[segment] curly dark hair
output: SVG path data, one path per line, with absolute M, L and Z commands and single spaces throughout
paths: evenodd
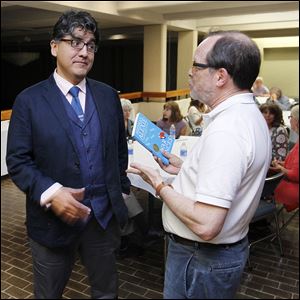
M 274 115 L 274 120 L 272 126 L 273 127 L 279 127 L 280 125 L 284 125 L 283 114 L 281 109 L 277 104 L 273 104 L 263 103 L 259 108 L 261 112 L 262 113 L 269 112 L 269 113 Z
M 171 111 L 170 122 L 174 122 L 176 123 L 182 120 L 183 119 L 183 115 L 181 113 L 179 106 L 176 102 L 172 101 L 168 101 L 170 102 L 165 103 L 163 107 L 164 109 L 169 108 Z
M 97 23 L 93 17 L 89 13 L 84 11 L 79 11 L 71 10 L 63 13 L 57 22 L 54 26 L 52 36 L 52 40 L 58 41 L 64 37 L 64 36 L 69 35 L 73 36 L 73 33 L 76 28 L 80 28 L 84 30 L 84 31 L 88 31 L 93 33 L 95 38 L 95 43 L 98 44 L 100 39 L 100 35 Z

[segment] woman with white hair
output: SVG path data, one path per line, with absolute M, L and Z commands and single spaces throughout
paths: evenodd
M 263 83 L 263 78 L 261 77 L 257 77 L 252 87 L 252 91 L 254 96 L 256 97 L 261 96 L 265 96 L 269 97 L 269 90 Z
M 281 181 L 277 187 L 275 191 L 275 200 L 280 203 L 284 205 L 287 211 L 291 211 L 298 207 L 299 207 L 299 137 L 296 143 L 287 156 L 284 162 L 275 160 L 272 163 L 273 167 L 272 169 L 277 172 L 284 172 L 284 177 Z M 291 114 L 289 117 L 291 125 L 291 129 L 295 131 L 299 136 L 299 105 L 295 105 L 291 110 Z
M 133 125 L 134 123 L 130 118 L 133 108 L 133 106 L 130 100 L 123 98 L 120 99 L 123 111 L 125 126 L 125 130 L 127 138 L 127 139 L 131 137 L 132 133 Z

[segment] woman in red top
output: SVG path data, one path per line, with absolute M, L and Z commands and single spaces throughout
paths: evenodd
M 281 181 L 275 190 L 275 200 L 280 203 L 284 205 L 287 211 L 291 211 L 299 206 L 299 138 L 297 142 L 287 156 L 284 162 L 275 160 L 272 163 L 273 167 L 271 168 L 275 171 L 279 172 L 283 172 L 285 176 Z M 291 129 L 295 131 L 299 136 L 299 105 L 297 105 L 292 108 L 290 117 Z

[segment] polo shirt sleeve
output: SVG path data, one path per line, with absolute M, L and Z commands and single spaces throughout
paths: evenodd
M 207 136 L 203 142 L 203 148 L 201 152 L 201 157 L 199 157 L 199 168 L 197 176 L 196 189 L 196 196 L 195 200 L 200 202 L 225 208 L 229 208 L 237 193 L 241 183 L 242 179 L 246 173 L 249 162 L 251 159 L 251 152 L 245 140 L 240 136 L 238 136 L 231 132 L 219 130 L 214 132 Z

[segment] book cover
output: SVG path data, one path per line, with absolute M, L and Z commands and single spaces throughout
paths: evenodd
M 171 152 L 174 142 L 174 138 L 169 135 L 157 126 L 145 116 L 141 113 L 137 113 L 132 133 L 132 137 L 154 155 L 158 157 L 162 160 L 163 164 L 168 165 L 169 161 L 161 152 L 163 149 L 169 153 Z

